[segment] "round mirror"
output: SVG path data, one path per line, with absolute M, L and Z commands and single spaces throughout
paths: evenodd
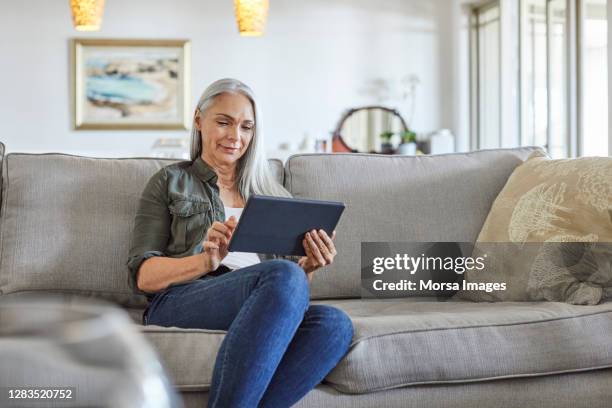
M 332 151 L 337 152 L 358 152 L 381 153 L 392 153 L 393 149 L 390 143 L 390 138 L 394 135 L 398 135 L 404 132 L 408 129 L 404 120 L 397 110 L 381 106 L 368 106 L 358 108 L 350 109 L 340 120 L 334 132 L 332 143 Z

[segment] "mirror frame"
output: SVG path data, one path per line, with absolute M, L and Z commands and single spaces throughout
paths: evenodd
M 408 127 L 404 119 L 397 109 L 389 108 L 384 106 L 374 105 L 364 106 L 350 109 L 342 116 L 335 129 L 332 136 L 332 153 L 343 152 L 359 153 L 359 151 L 350 147 L 343 139 L 341 134 L 341 130 L 346 120 L 356 112 L 364 110 L 383 110 L 397 116 L 400 120 L 403 131 L 407 131 Z M 372 152 L 363 152 L 367 154 Z

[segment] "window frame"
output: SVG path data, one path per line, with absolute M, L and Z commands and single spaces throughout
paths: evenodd
M 504 93 L 501 87 L 505 80 L 501 76 L 504 71 L 501 64 L 504 53 L 502 37 L 504 30 L 517 31 L 510 34 L 516 36 L 518 47 L 517 55 L 518 63 L 518 71 L 516 75 L 516 93 L 514 101 L 506 101 L 505 104 L 517 103 L 516 117 L 512 116 L 518 122 L 518 133 L 516 137 L 516 145 L 521 146 L 526 144 L 528 140 L 523 131 L 525 118 L 524 93 L 527 89 L 524 83 L 523 65 L 525 56 L 523 50 L 525 38 L 523 32 L 527 0 L 520 0 L 513 6 L 518 14 L 518 28 L 503 26 L 505 20 L 501 14 L 508 11 L 501 5 L 505 0 L 480 1 L 471 7 L 469 26 L 469 40 L 470 48 L 469 63 L 470 85 L 470 136 L 469 145 L 472 150 L 482 148 L 484 141 L 480 117 L 482 110 L 481 101 L 482 81 L 480 69 L 479 15 L 493 7 L 498 7 L 500 28 L 498 38 L 499 77 L 500 87 L 498 106 L 499 110 L 499 147 L 503 146 L 503 125 Z M 576 157 L 582 155 L 585 134 L 584 129 L 584 58 L 584 19 L 586 15 L 585 9 L 587 0 L 565 0 L 564 50 L 565 69 L 563 73 L 563 84 L 565 99 L 563 109 L 565 113 L 564 123 L 565 139 L 563 150 L 564 157 Z M 551 126 L 553 113 L 551 108 L 556 101 L 552 101 L 552 77 L 551 62 L 553 25 L 558 23 L 551 16 L 551 0 L 545 0 L 546 8 L 545 14 L 546 22 L 546 98 L 547 102 L 546 123 L 546 148 L 551 147 L 553 126 Z M 611 10 L 610 0 L 608 0 L 607 10 Z M 612 129 L 609 125 L 609 137 L 612 137 Z M 608 92 L 608 105 L 612 102 Z M 612 143 L 607 148 L 612 153 Z M 612 56 L 608 54 L 608 61 L 612 60 Z M 537 142 L 533 139 L 530 144 Z M 612 27 L 608 27 L 609 33 Z M 608 67 L 610 73 L 612 67 Z
M 502 58 L 501 51 L 501 32 L 502 28 L 501 9 L 501 0 L 493 0 L 482 2 L 472 8 L 470 15 L 470 30 L 469 28 L 470 41 L 470 90 L 470 150 L 480 149 L 482 144 L 480 115 L 481 109 L 481 101 L 480 94 L 481 90 L 480 71 L 480 42 L 479 31 L 480 25 L 479 16 L 483 13 L 497 6 L 499 15 L 497 18 L 500 27 L 497 38 L 498 47 L 499 85 L 498 115 L 499 119 L 498 128 L 498 139 L 500 147 L 502 142 L 502 104 L 501 98 L 502 94 L 501 89 L 502 82 L 501 75 L 501 62 Z

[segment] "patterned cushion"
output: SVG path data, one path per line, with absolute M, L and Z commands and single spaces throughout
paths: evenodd
M 567 301 L 578 304 L 594 304 L 600 301 L 604 288 L 612 286 L 612 271 L 608 260 L 612 253 L 612 157 L 589 157 L 574 159 L 549 160 L 543 152 L 534 152 L 527 161 L 515 170 L 493 204 L 477 240 L 476 256 L 491 255 L 484 270 L 467 272 L 466 279 L 470 282 L 507 282 L 507 290 L 489 293 L 474 291 L 461 293 L 460 296 L 474 300 L 544 300 Z M 593 243 L 586 245 L 571 245 L 567 243 Z

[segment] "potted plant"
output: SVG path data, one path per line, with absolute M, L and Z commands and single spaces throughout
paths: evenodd
M 389 131 L 385 131 L 380 134 L 380 138 L 382 142 L 381 145 L 381 151 L 382 153 L 386 153 L 388 154 L 393 152 L 393 146 L 391 142 L 391 138 L 393 137 L 394 133 L 395 132 Z
M 398 147 L 398 154 L 407 155 L 416 155 L 416 133 L 408 128 L 400 134 L 401 139 L 401 143 Z

